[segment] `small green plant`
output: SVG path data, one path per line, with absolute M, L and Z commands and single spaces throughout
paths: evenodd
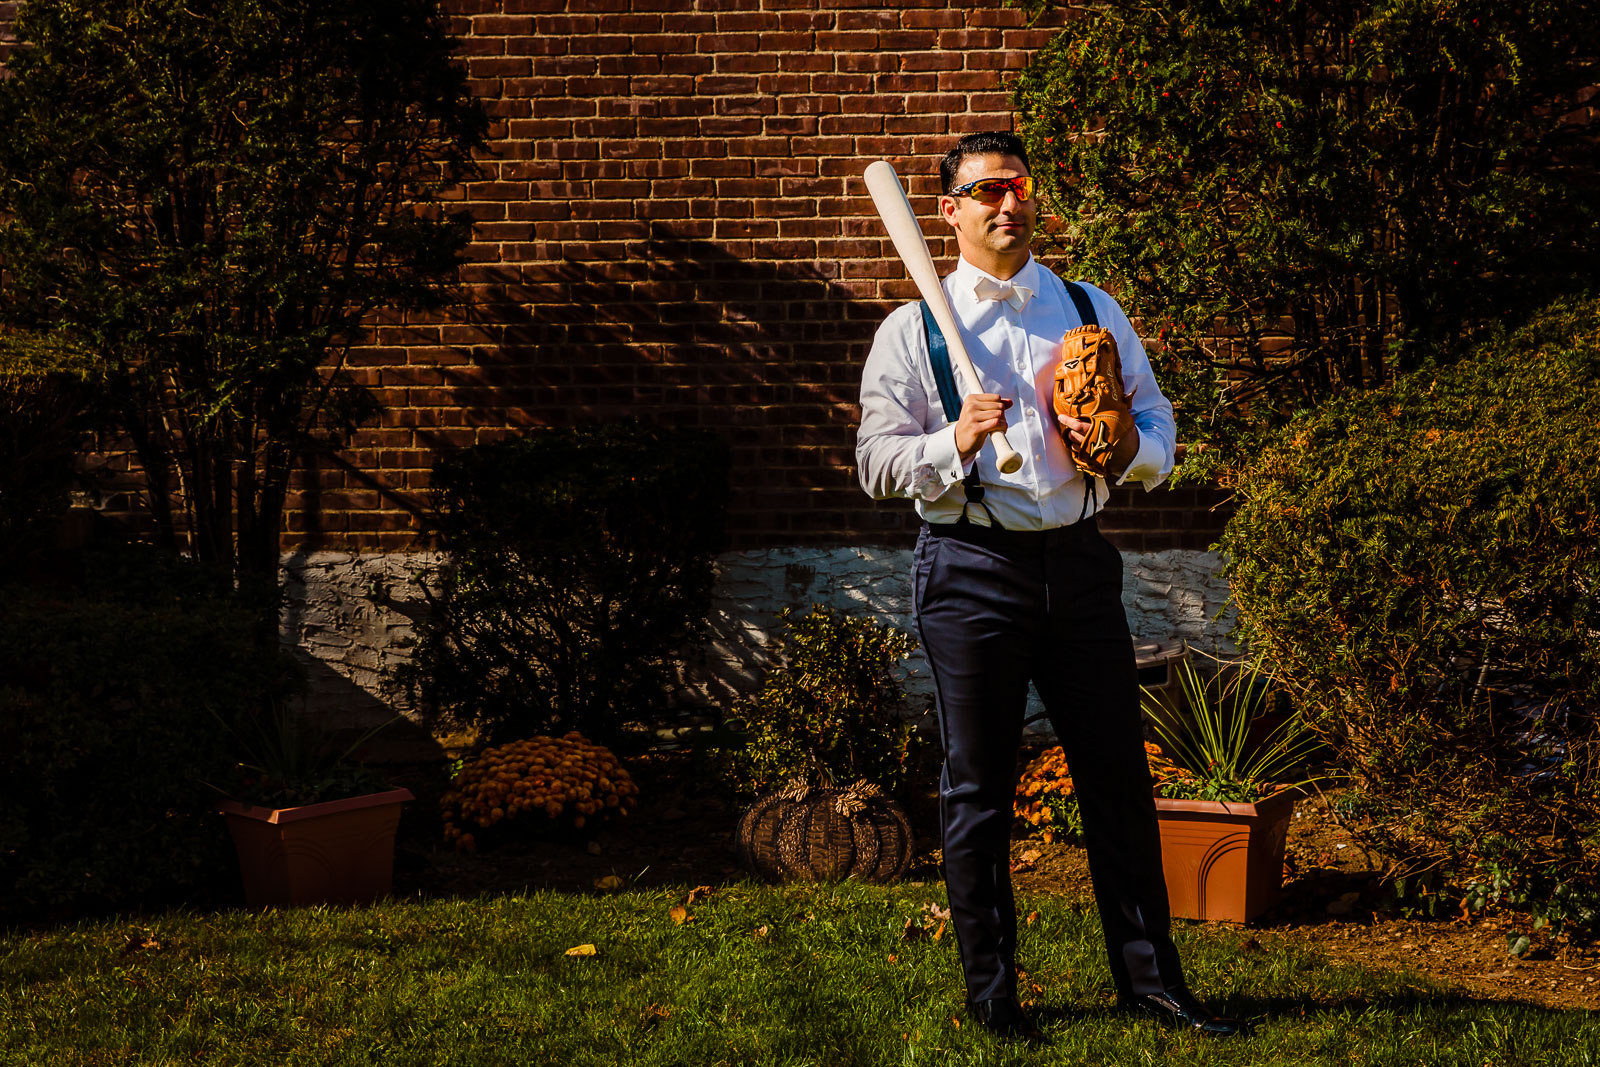
M 240 716 L 238 727 L 224 722 L 246 755 L 239 763 L 239 789 L 227 792 L 248 804 L 277 808 L 285 808 L 369 794 L 387 789 L 388 779 L 359 760 L 358 751 L 371 739 L 399 719 L 399 715 L 376 725 L 345 746 L 335 744 L 327 731 L 309 722 L 304 714 L 293 709 L 287 701 L 278 700 L 266 711 Z
M 1143 703 L 1157 734 L 1183 773 L 1165 777 L 1158 788 L 1169 798 L 1251 803 L 1287 786 L 1309 784 L 1316 777 L 1284 782 L 1311 755 L 1318 742 L 1295 712 L 1259 741 L 1251 739 L 1251 726 L 1269 706 L 1275 694 L 1271 679 L 1255 664 L 1242 665 L 1236 670 L 1223 669 L 1207 680 L 1187 657 L 1176 668 L 1192 725 L 1185 729 L 1151 691 L 1144 690 Z
M 800 617 L 787 608 L 778 617 L 784 629 L 775 646 L 781 663 L 768 671 L 759 692 L 737 706 L 727 725 L 743 736 L 743 745 L 725 752 L 725 770 L 738 788 L 754 792 L 800 776 L 831 783 L 866 778 L 892 789 L 904 780 L 920 740 L 898 666 L 916 646 L 911 636 L 891 625 L 817 605 Z
M 1529 850 L 1519 841 L 1498 834 L 1477 844 L 1478 863 L 1461 899 L 1461 910 L 1467 914 L 1501 910 L 1521 915 L 1522 921 L 1515 923 L 1506 935 L 1508 955 L 1525 956 L 1542 940 L 1574 930 L 1593 930 L 1600 919 L 1600 894 L 1594 887 L 1575 882 L 1556 865 L 1536 867 Z

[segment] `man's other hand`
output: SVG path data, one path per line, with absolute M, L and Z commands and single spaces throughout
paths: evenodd
M 1115 474 L 1122 475 L 1137 455 L 1141 440 L 1138 430 L 1135 426 L 1114 443 L 1108 465 Z M 1089 432 L 1093 429 L 1092 421 L 1058 414 L 1057 418 L 1063 433 L 1072 444 L 1082 448 Z

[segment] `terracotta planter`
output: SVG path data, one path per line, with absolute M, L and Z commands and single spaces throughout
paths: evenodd
M 392 885 L 394 838 L 402 804 L 414 798 L 408 789 L 401 788 L 375 794 L 284 809 L 255 807 L 228 800 L 222 807 L 237 849 L 248 905 L 288 907 L 327 903 L 353 904 L 373 901 L 388 893 Z
M 1246 923 L 1270 908 L 1277 902 L 1281 886 L 1286 835 L 1294 804 L 1293 792 L 1284 790 L 1254 804 L 1157 798 L 1164 872 L 1173 917 Z

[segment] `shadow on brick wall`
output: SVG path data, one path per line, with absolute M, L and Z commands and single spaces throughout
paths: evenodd
M 416 427 L 417 445 L 437 451 L 543 425 L 632 416 L 664 424 L 710 428 L 727 435 L 733 450 L 733 499 L 729 528 L 736 547 L 903 537 L 910 526 L 902 508 L 875 505 L 860 492 L 853 468 L 860 369 L 877 324 L 892 305 L 858 299 L 833 262 L 740 258 L 721 244 L 663 234 L 607 247 L 617 258 L 469 267 L 462 273 L 469 286 L 468 334 L 456 334 L 461 363 L 440 365 L 431 396 L 438 413 Z M 761 245 L 767 255 L 782 242 Z M 453 414 L 461 426 L 442 425 Z

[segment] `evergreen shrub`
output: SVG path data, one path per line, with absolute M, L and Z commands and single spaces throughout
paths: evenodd
M 1491 337 L 1472 357 L 1449 368 L 1418 371 L 1366 396 L 1348 395 L 1296 421 L 1238 471 L 1237 509 L 1222 538 L 1242 635 L 1294 696 L 1316 729 L 1337 748 L 1356 786 L 1361 834 L 1397 863 L 1397 874 L 1430 876 L 1463 890 L 1469 903 L 1495 898 L 1541 910 L 1545 917 L 1592 921 L 1600 880 L 1600 466 L 1600 299 L 1555 304 L 1521 329 Z
M 1061 31 L 1022 72 L 1016 91 L 1032 168 L 1057 224 L 1046 231 L 1075 274 L 1113 289 L 1165 352 L 1162 386 L 1177 406 L 1181 439 L 1227 444 L 1246 429 L 1235 416 L 1273 425 L 1346 389 L 1376 387 L 1432 358 L 1455 358 L 1499 320 L 1543 305 L 1594 277 L 1600 245 L 1600 146 L 1584 106 L 1600 76 L 1600 0 L 1458 0 L 1444 5 L 1433 0 L 1152 0 L 1138 4 L 1023 0 L 1028 8 L 1072 7 Z
M 901 662 L 917 647 L 912 637 L 894 626 L 815 604 L 809 613 L 796 617 L 788 608 L 778 615 L 783 629 L 774 646 L 780 662 L 767 672 L 759 691 L 736 707 L 727 723 L 744 742 L 721 753 L 725 775 L 739 791 L 757 792 L 798 777 L 841 785 L 864 777 L 891 790 L 903 784 L 919 746 L 916 722 L 927 709 L 914 709 L 905 688 Z
M 436 719 L 478 727 L 494 743 L 576 729 L 611 745 L 624 736 L 624 724 L 662 717 L 680 655 L 705 629 L 716 555 L 724 543 L 730 457 L 726 444 L 716 434 L 626 422 L 534 431 L 522 437 L 468 448 L 441 459 L 434 473 L 437 536 L 451 563 L 439 572 L 429 615 L 418 623 L 414 659 L 397 674 Z
M 0 620 L 0 915 L 7 921 L 65 916 L 132 906 L 215 901 L 238 893 L 237 866 L 217 809 L 218 788 L 232 780 L 237 753 L 227 724 L 252 711 L 285 682 L 280 658 L 261 653 L 252 641 L 253 616 L 201 568 L 157 553 L 125 549 L 86 560 L 82 586 L 69 590 L 9 586 Z

